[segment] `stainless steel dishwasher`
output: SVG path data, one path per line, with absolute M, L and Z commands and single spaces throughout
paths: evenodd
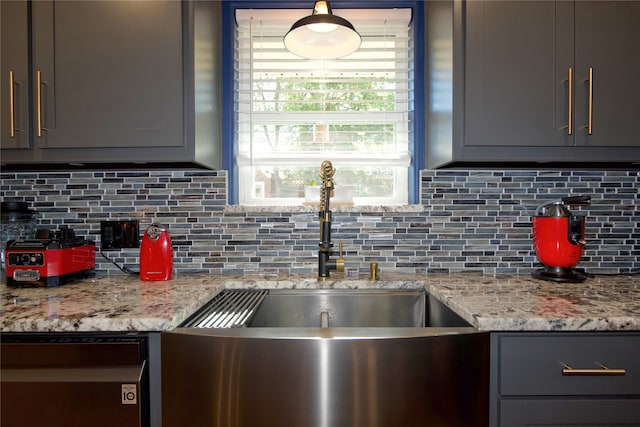
M 487 333 L 479 333 L 447 308 L 420 290 L 399 290 L 375 292 L 350 290 L 296 291 L 226 291 L 175 331 L 162 334 L 163 427 L 193 426 L 372 427 L 423 426 L 488 426 L 488 401 L 489 339 Z M 307 305 L 301 300 L 315 300 Z M 289 301 L 276 301 L 278 296 Z M 345 315 L 344 310 L 357 312 Z
M 1 337 L 1 368 L 0 372 L 1 404 L 0 426 L 5 427 L 73 427 L 77 426 L 108 427 L 143 427 L 149 425 L 149 405 L 147 355 L 147 340 L 145 336 L 133 334 L 129 336 L 101 334 L 23 334 L 3 333 Z

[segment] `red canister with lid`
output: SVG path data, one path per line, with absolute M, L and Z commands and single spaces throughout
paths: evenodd
M 151 281 L 170 280 L 172 277 L 173 263 L 173 249 L 169 233 L 167 228 L 157 223 L 154 223 L 149 226 L 142 239 L 140 253 L 140 278 L 144 281 Z

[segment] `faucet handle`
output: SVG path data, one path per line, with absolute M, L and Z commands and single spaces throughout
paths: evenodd
M 340 271 L 344 271 L 345 263 L 343 256 L 343 246 L 342 242 L 339 242 L 339 250 L 338 252 L 339 256 L 337 260 L 336 258 L 336 270 Z

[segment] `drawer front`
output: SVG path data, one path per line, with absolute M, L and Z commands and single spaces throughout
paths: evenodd
M 499 393 L 504 396 L 511 395 L 640 395 L 640 334 L 606 334 L 558 333 L 536 334 L 525 334 L 503 335 L 499 337 Z M 611 370 L 603 369 L 604 365 Z
M 534 400 L 518 399 L 500 400 L 500 427 L 518 427 L 535 426 L 540 427 L 547 426 L 551 427 L 566 426 L 597 427 L 595 426 L 611 427 L 618 426 L 623 427 L 640 426 L 640 399 L 561 399 L 538 399 Z

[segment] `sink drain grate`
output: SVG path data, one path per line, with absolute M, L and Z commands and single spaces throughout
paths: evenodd
M 182 326 L 186 327 L 205 328 L 231 328 L 246 327 L 248 322 L 252 318 L 263 299 L 268 294 L 268 290 L 236 290 L 226 289 L 217 295 L 204 307 L 190 319 L 185 322 Z

